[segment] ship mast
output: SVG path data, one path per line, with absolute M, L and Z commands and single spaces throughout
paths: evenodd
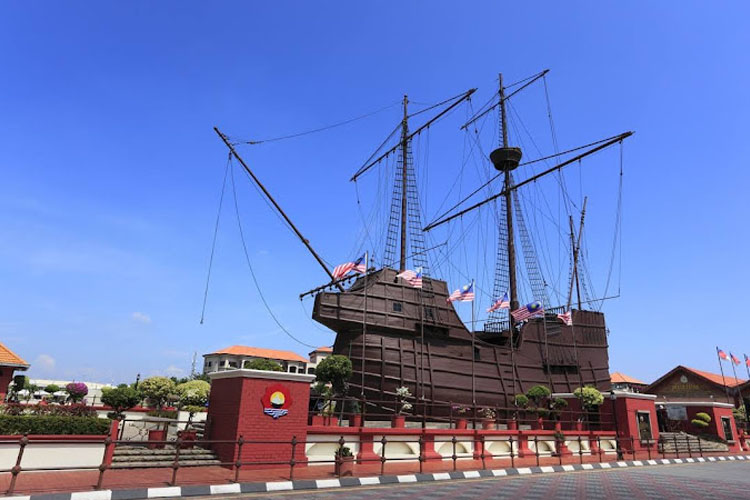
M 491 153 L 490 158 L 495 168 L 504 175 L 506 220 L 507 231 L 508 270 L 510 307 L 511 311 L 518 309 L 519 305 L 516 274 L 516 259 L 514 237 L 512 194 L 510 190 L 513 181 L 511 173 L 518 166 L 522 156 L 521 148 L 509 146 L 506 106 L 506 99 L 502 73 L 499 73 L 499 98 L 502 134 L 502 146 Z M 514 318 L 509 314 L 510 326 L 510 331 L 513 332 Z
M 407 248 L 407 188 L 408 164 L 408 143 L 409 139 L 408 120 L 408 97 L 404 94 L 403 103 L 403 114 L 401 139 L 400 143 L 402 164 L 401 209 L 400 257 L 399 271 L 402 272 L 406 270 Z

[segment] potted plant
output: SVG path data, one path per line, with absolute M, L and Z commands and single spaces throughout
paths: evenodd
M 88 393 L 88 388 L 86 384 L 81 382 L 71 382 L 66 385 L 65 390 L 68 394 L 68 399 L 73 403 L 77 403 L 81 402 Z
M 169 399 L 174 394 L 176 385 L 174 381 L 166 377 L 158 376 L 145 379 L 139 383 L 138 388 L 147 401 L 150 406 L 160 410 Z
M 580 399 L 581 406 L 584 410 L 584 415 L 585 419 L 590 421 L 589 416 L 591 414 L 598 411 L 599 407 L 604 403 L 604 396 L 596 388 L 589 386 L 584 386 L 586 387 L 576 389 L 573 394 Z M 582 420 L 579 419 L 579 421 L 576 425 L 576 430 L 582 430 Z
M 317 426 L 325 426 L 338 425 L 338 419 L 334 416 L 336 407 L 336 401 L 333 400 L 333 391 L 330 385 L 320 381 L 318 381 L 313 388 L 313 391 L 318 394 L 317 409 L 317 415 L 312 415 L 312 425 Z
M 323 407 L 324 422 L 328 425 L 338 425 L 338 419 L 333 416 L 336 409 L 336 399 L 341 399 L 345 398 L 348 388 L 348 381 L 352 374 L 352 363 L 346 356 L 340 355 L 331 355 L 320 362 L 316 368 L 316 381 L 330 388 L 326 395 L 328 404 Z M 344 405 L 342 403 L 341 408 L 342 419 L 343 417 Z
M 489 408 L 484 408 L 479 412 L 482 416 L 482 428 L 485 430 L 496 430 L 496 413 L 493 409 Z
M 568 402 L 562 398 L 556 398 L 550 402 L 550 412 L 555 423 L 555 431 L 561 431 L 562 428 L 560 418 L 561 420 L 562 411 L 568 406 Z
M 351 476 L 353 472 L 354 458 L 349 447 L 344 446 L 340 446 L 335 453 L 335 475 L 339 477 L 344 476 Z
M 529 405 L 529 401 L 528 397 L 524 394 L 516 394 L 514 398 L 514 405 L 516 409 L 514 410 L 513 417 L 508 423 L 508 430 L 518 430 L 518 425 L 519 409 L 526 409 Z
M 543 419 L 549 415 L 549 397 L 551 393 L 550 389 L 543 385 L 537 385 L 532 387 L 527 391 L 526 395 L 537 416 L 537 425 L 538 429 L 543 429 Z
M 359 402 L 355 400 L 350 402 L 349 425 L 351 427 L 362 427 L 362 417 Z
M 460 405 L 451 406 L 454 413 L 455 412 L 457 416 L 455 422 L 455 429 L 463 430 L 467 428 L 467 420 L 465 415 L 468 410 L 468 408 L 464 406 Z
M 570 453 L 565 443 L 565 435 L 561 431 L 557 430 L 554 432 L 554 436 L 556 447 L 556 454 L 561 455 L 565 455 Z
M 175 394 L 177 397 L 180 410 L 188 412 L 188 419 L 185 428 L 178 432 L 178 438 L 185 442 L 182 448 L 192 448 L 197 437 L 197 432 L 192 425 L 193 419 L 195 414 L 204 410 L 208 403 L 210 390 L 210 384 L 202 380 L 191 380 L 180 384 L 175 387 Z
M 398 409 L 397 414 L 392 417 L 392 428 L 405 428 L 405 414 L 414 407 L 408 400 L 412 395 L 407 387 L 402 386 L 396 389 L 396 394 L 398 401 Z
M 138 390 L 126 384 L 122 384 L 113 388 L 104 387 L 102 390 L 101 402 L 113 410 L 108 416 L 113 419 L 120 420 L 126 419 L 124 412 L 133 408 L 139 404 L 142 396 Z

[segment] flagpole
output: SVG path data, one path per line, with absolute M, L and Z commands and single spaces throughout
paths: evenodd
M 547 330 L 546 325 L 546 316 L 545 305 L 542 299 L 542 311 L 543 328 L 544 338 L 545 358 L 545 362 L 547 367 L 548 381 L 550 386 L 550 390 L 554 393 L 554 388 L 552 380 L 552 376 L 549 359 L 548 338 Z
M 719 354 L 719 350 L 718 346 L 716 346 L 717 356 L 720 368 L 723 384 L 725 388 L 725 391 L 727 403 L 729 403 L 729 394 L 728 389 L 726 385 L 721 358 Z
M 423 289 L 424 283 L 423 281 L 419 289 L 420 305 L 420 368 L 419 379 L 421 399 L 423 400 L 425 399 L 424 390 L 424 364 L 423 360 L 424 348 L 424 316 L 423 293 Z M 423 415 L 426 409 L 423 406 Z M 420 268 L 420 272 L 422 271 Z
M 369 250 L 365 254 L 365 265 L 364 288 L 363 325 L 361 359 L 361 389 L 360 396 L 364 396 L 366 352 L 367 314 L 368 273 L 369 269 Z M 359 411 L 363 411 L 362 407 Z
M 471 331 L 470 329 L 472 342 L 471 357 L 472 362 L 471 366 L 472 374 L 472 404 L 475 405 L 476 404 L 475 391 L 476 391 L 475 384 L 475 335 L 474 331 L 475 327 L 474 322 L 474 304 L 475 300 L 471 300 L 471 314 L 472 312 Z M 475 294 L 474 287 L 474 280 L 472 280 L 472 290 Z
M 733 358 L 733 355 L 730 351 L 730 361 L 732 365 L 733 372 L 735 380 L 736 383 L 738 380 L 736 372 L 735 365 Z M 738 395 L 739 393 L 740 402 L 743 402 L 742 396 L 740 388 L 740 386 L 738 383 L 737 387 Z

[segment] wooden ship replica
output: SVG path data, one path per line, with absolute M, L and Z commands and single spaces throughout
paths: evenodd
M 537 271 L 529 273 L 534 300 L 543 302 L 545 313 L 518 323 L 506 308 L 493 311 L 478 332 L 466 326 L 447 297 L 452 293 L 445 281 L 429 276 L 422 233 L 496 200 L 502 216 L 498 218 L 498 252 L 494 290 L 495 299 L 508 294 L 511 311 L 521 308 L 517 280 L 517 232 L 528 239 L 516 192 L 520 188 L 610 146 L 618 144 L 633 133 L 628 132 L 564 152 L 577 154 L 530 178 L 516 182 L 513 172 L 521 164 L 522 150 L 509 144 L 506 107 L 509 98 L 546 74 L 547 70 L 529 79 L 521 87 L 507 95 L 501 77 L 495 104 L 470 119 L 462 129 L 494 109 L 499 109 L 502 141 L 489 156 L 504 186 L 498 193 L 465 209 L 451 213 L 423 228 L 420 222 L 411 147 L 412 139 L 474 93 L 474 88 L 453 99 L 445 109 L 411 133 L 409 128 L 408 99 L 404 97 L 399 143 L 374 160 L 366 163 L 351 179 L 355 180 L 390 154 L 398 157 L 385 261 L 398 249 L 393 265 L 367 266 L 368 272 L 338 280 L 238 154 L 226 136 L 216 129 L 230 150 L 286 220 L 332 281 L 300 296 L 314 295 L 313 319 L 337 333 L 332 352 L 348 356 L 354 366 L 348 394 L 361 397 L 383 408 L 396 399 L 396 388 L 406 386 L 419 402 L 414 410 L 435 417 L 446 413 L 452 405 L 483 407 L 513 407 L 515 396 L 538 384 L 549 386 L 553 393 L 570 393 L 582 386 L 593 386 L 604 392 L 611 388 L 608 360 L 608 333 L 604 313 L 585 309 L 581 299 L 578 263 L 585 203 L 577 236 L 570 217 L 572 268 L 567 304 L 551 305 Z M 423 269 L 422 288 L 414 287 L 396 276 L 407 269 L 407 255 L 411 248 L 413 264 Z M 557 315 L 569 311 L 573 322 L 569 326 Z M 528 263 L 528 251 L 522 237 L 524 260 Z

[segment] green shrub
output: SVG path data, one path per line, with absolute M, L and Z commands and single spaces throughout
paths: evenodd
M 515 406 L 519 408 L 525 408 L 527 407 L 529 403 L 529 399 L 526 395 L 522 394 L 516 394 L 515 397 Z
M 114 388 L 102 388 L 101 402 L 113 409 L 115 414 L 121 417 L 124 411 L 131 409 L 139 404 L 142 397 L 140 391 L 125 385 Z
M 531 400 L 537 403 L 551 395 L 550 389 L 543 385 L 537 385 L 532 387 L 527 391 L 526 396 Z
M 55 384 L 50 384 L 44 387 L 44 391 L 49 393 L 50 394 L 61 391 L 62 389 L 61 387 Z
M 141 393 L 148 399 L 149 403 L 159 409 L 166 403 L 173 394 L 175 389 L 175 384 L 170 378 L 159 376 L 155 376 L 143 380 L 138 387 Z
M 587 386 L 585 387 L 576 389 L 573 394 L 581 400 L 583 408 L 590 411 L 595 410 L 604 403 L 604 397 L 600 391 L 594 387 Z
M 333 389 L 334 395 L 339 396 L 345 394 L 348 380 L 352 374 L 352 363 L 346 356 L 340 355 L 331 355 L 320 362 L 316 368 L 316 380 L 325 383 L 330 383 Z
M 703 420 L 696 418 L 691 421 L 691 424 L 697 427 L 702 429 L 708 427 L 709 423 Z
M 244 369 L 249 369 L 271 371 L 284 371 L 280 364 L 268 359 L 258 358 L 250 361 L 246 361 L 242 364 Z
M 9 415 L 0 415 L 0 435 L 16 435 L 23 434 L 38 435 L 42 434 L 53 435 L 103 435 L 108 434 L 110 427 L 110 420 L 101 418 L 46 415 L 42 416 L 30 415 L 13 416 Z
M 147 415 L 153 417 L 173 419 L 177 419 L 178 415 L 178 410 L 166 410 L 162 409 L 160 410 L 152 410 L 147 412 Z
M 695 419 L 702 421 L 706 423 L 710 423 L 712 419 L 711 416 L 704 412 L 700 412 L 695 415 Z

